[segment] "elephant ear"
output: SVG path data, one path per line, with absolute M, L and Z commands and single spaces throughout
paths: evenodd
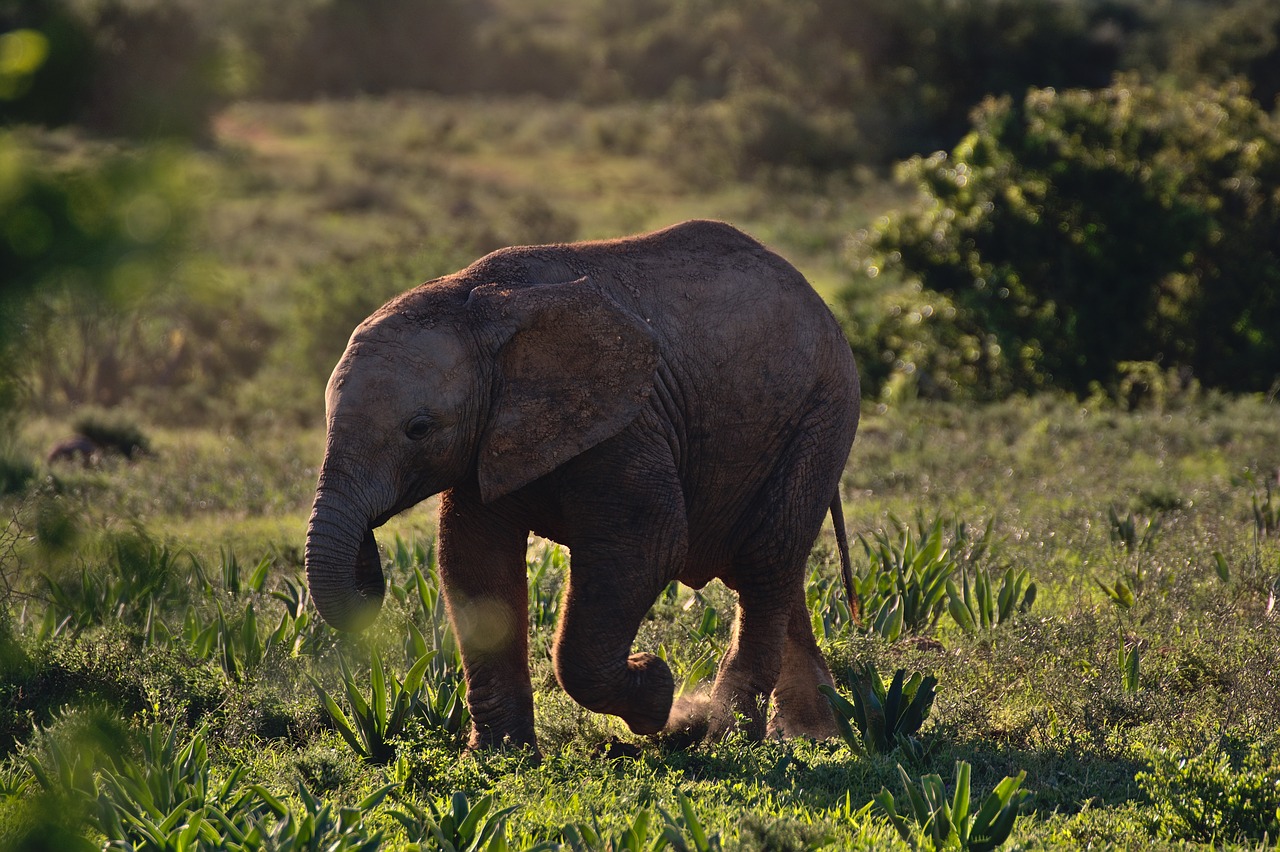
M 479 444 L 478 475 L 482 501 L 486 503 L 519 489 L 624 429 L 636 418 L 650 395 L 658 359 L 656 336 L 646 322 L 626 311 L 584 277 L 570 282 L 509 288 L 494 283 L 474 290 L 470 301 L 483 306 L 486 320 L 502 328 L 505 340 L 496 357 L 495 398 Z

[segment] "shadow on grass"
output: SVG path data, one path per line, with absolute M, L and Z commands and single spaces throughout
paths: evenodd
M 930 754 L 920 763 L 913 763 L 900 751 L 871 756 L 857 755 L 840 742 L 769 741 L 757 744 L 731 741 L 716 747 L 681 750 L 663 746 L 658 757 L 664 767 L 679 771 L 692 780 L 709 782 L 754 779 L 762 786 L 814 809 L 829 810 L 851 805 L 855 810 L 868 802 L 884 786 L 896 795 L 901 792 L 896 766 L 900 763 L 913 779 L 932 772 L 940 776 L 950 791 L 957 759 L 970 763 L 973 799 L 980 802 L 1004 777 L 1027 771 L 1023 786 L 1030 794 L 1025 813 L 1070 815 L 1101 806 L 1112 807 L 1143 798 L 1134 776 L 1146 766 L 1141 761 L 1103 752 L 1087 745 L 1072 745 L 1061 748 L 1031 748 L 1006 745 L 951 744 L 935 739 L 926 742 Z

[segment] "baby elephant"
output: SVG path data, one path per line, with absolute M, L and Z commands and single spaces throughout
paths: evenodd
M 385 587 L 373 529 L 433 494 L 440 493 L 439 556 L 443 591 L 460 644 L 472 717 L 471 748 L 536 743 L 528 658 L 526 547 L 529 531 L 568 546 L 572 559 L 553 651 L 556 676 L 569 695 L 591 711 L 618 715 L 639 735 L 660 732 L 671 714 L 674 677 L 660 657 L 631 650 L 639 625 L 661 591 L 674 579 L 698 589 L 717 577 L 739 596 L 735 626 L 710 695 L 707 737 L 718 738 L 740 719 L 747 734 L 832 735 L 835 722 L 817 687 L 833 681 L 812 634 L 804 593 L 806 560 L 829 508 L 843 540 L 838 487 L 859 417 L 859 380 L 850 349 L 828 308 L 796 269 L 750 237 L 722 222 L 690 221 L 654 233 L 610 241 L 505 249 L 395 298 L 358 326 L 326 387 L 327 446 L 307 535 L 305 570 L 320 615 L 340 630 L 361 630 L 376 616 Z

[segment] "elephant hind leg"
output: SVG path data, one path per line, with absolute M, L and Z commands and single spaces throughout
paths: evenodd
M 752 740 L 761 740 L 766 732 L 766 714 L 769 696 L 778 680 L 782 662 L 783 635 L 786 627 L 787 609 L 771 602 L 768 595 L 756 596 L 750 591 L 740 593 L 733 638 L 721 661 L 711 696 L 709 723 L 706 738 L 713 741 L 723 738 L 731 729 L 738 727 Z
M 827 513 L 847 454 L 848 442 L 831 440 L 820 419 L 801 425 L 756 499 L 755 512 L 744 519 L 742 543 L 725 582 L 739 593 L 739 616 L 733 644 L 722 663 L 712 698 L 717 700 L 708 737 L 721 736 L 736 712 L 747 715 L 747 735 L 759 738 L 767 731 L 764 710 L 771 695 L 778 703 L 770 729 L 787 734 L 808 734 L 824 737 L 835 731 L 834 718 L 816 686 L 833 681 L 812 632 L 804 597 L 807 559 Z
M 769 723 L 769 734 L 781 736 L 806 736 L 821 740 L 838 734 L 831 708 L 818 690 L 819 685 L 834 686 L 834 681 L 824 658 L 819 650 L 809 622 L 809 614 L 802 594 L 794 596 L 789 618 L 780 675 L 772 694 L 773 714 Z

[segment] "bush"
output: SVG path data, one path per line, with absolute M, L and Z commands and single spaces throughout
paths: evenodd
M 1232 755 L 1219 744 L 1183 754 L 1174 751 L 1149 747 L 1139 748 L 1151 767 L 1136 774 L 1137 784 L 1154 804 L 1161 831 L 1173 838 L 1211 843 L 1234 842 L 1264 842 L 1280 835 L 1280 767 L 1272 754 L 1255 744 L 1239 755 Z
M 23 493 L 36 476 L 36 470 L 33 464 L 25 459 L 6 454 L 0 454 L 0 496 Z
M 988 100 L 975 115 L 973 129 L 951 153 L 911 159 L 900 167 L 900 177 L 921 191 L 921 205 L 883 218 L 855 249 L 858 280 L 843 297 L 848 330 L 879 389 L 889 385 L 893 373 L 928 377 L 928 386 L 982 398 L 1053 386 L 1083 394 L 1099 383 L 1114 389 L 1122 363 L 1143 361 L 1187 369 L 1204 385 L 1242 392 L 1266 390 L 1280 375 L 1280 339 L 1270 332 L 1280 325 L 1280 199 L 1270 190 L 1280 182 L 1280 129 L 1238 82 L 1176 91 L 1123 76 L 1103 91 L 1033 89 L 1020 104 L 1007 98 Z M 899 310 L 876 317 L 856 302 L 874 277 L 886 272 L 899 278 Z
M 44 44 L 44 55 L 21 86 L 8 97 L 0 90 L 0 100 L 5 100 L 4 123 L 23 121 L 55 125 L 76 122 L 106 133 L 138 137 L 203 137 L 211 114 L 229 95 L 227 64 L 234 58 L 216 29 L 202 21 L 193 7 L 182 3 L 146 3 L 135 0 L 106 0 L 88 5 L 57 0 L 17 0 L 0 7 L 0 32 L 24 31 L 33 35 Z
M 76 433 L 87 438 L 104 451 L 117 453 L 131 460 L 139 453 L 145 454 L 150 452 L 150 441 L 138 425 L 126 415 L 116 412 L 89 410 L 78 415 L 74 423 L 74 428 Z

